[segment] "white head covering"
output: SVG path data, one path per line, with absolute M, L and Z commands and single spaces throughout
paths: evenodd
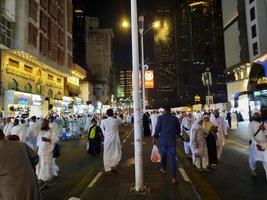
M 205 115 L 204 113 L 203 118 L 207 117 L 210 118 L 210 115 L 206 114 Z

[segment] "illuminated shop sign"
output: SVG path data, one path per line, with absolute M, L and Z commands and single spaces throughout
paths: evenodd
M 32 98 L 32 104 L 34 105 L 41 106 L 42 102 L 42 99 L 40 95 L 34 95 L 33 93 Z

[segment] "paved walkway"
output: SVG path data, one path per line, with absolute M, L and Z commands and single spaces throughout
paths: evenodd
M 178 177 L 179 184 L 175 185 L 171 184 L 170 168 L 168 169 L 166 174 L 164 175 L 161 174 L 158 169 L 158 164 L 155 164 L 150 161 L 150 155 L 152 148 L 152 143 L 151 138 L 145 138 L 143 142 L 144 172 L 144 182 L 148 189 L 146 193 L 142 194 L 139 193 L 137 194 L 130 189 L 134 186 L 134 156 L 133 133 L 126 139 L 122 149 L 123 153 L 123 156 L 121 164 L 118 175 L 108 175 L 104 174 L 101 169 L 98 173 L 88 186 L 80 198 L 84 200 L 115 200 L 126 199 L 133 200 L 137 199 L 154 200 L 170 200 L 174 199 L 189 200 L 200 199 L 196 191 L 190 181 L 186 173 L 179 164 Z

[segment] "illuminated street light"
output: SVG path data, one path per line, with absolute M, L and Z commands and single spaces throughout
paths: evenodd
M 156 22 L 152 22 L 154 23 L 152 24 L 154 28 L 158 29 L 161 25 L 161 22 L 159 21 L 154 21 Z
M 121 25 L 122 25 L 123 28 L 129 28 L 130 27 L 130 23 L 126 20 L 123 20 Z

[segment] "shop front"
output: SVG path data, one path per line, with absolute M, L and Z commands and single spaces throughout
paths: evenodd
M 50 107 L 55 103 L 51 100 L 63 95 L 64 93 L 64 79 L 65 75 L 61 72 L 51 67 L 40 61 L 35 57 L 29 54 L 20 51 L 8 50 L 3 50 L 1 57 L 2 58 L 1 67 L 2 71 L 1 76 L 4 91 L 4 106 L 2 102 L 2 104 L 6 112 L 10 112 L 10 108 L 15 110 L 19 109 L 24 111 L 29 110 L 29 106 L 36 106 L 31 108 L 30 116 L 34 112 L 36 116 L 40 110 L 39 107 L 43 107 L 40 115 L 47 115 Z M 12 104 L 14 106 L 8 106 Z
M 4 100 L 4 108 L 8 115 L 9 116 L 14 117 L 20 115 L 27 117 L 35 115 L 35 116 L 39 117 L 43 115 L 43 113 L 46 113 L 45 109 L 45 104 L 43 104 L 43 100 L 41 96 L 39 95 L 21 92 L 16 91 L 12 90 L 7 90 L 5 91 Z

